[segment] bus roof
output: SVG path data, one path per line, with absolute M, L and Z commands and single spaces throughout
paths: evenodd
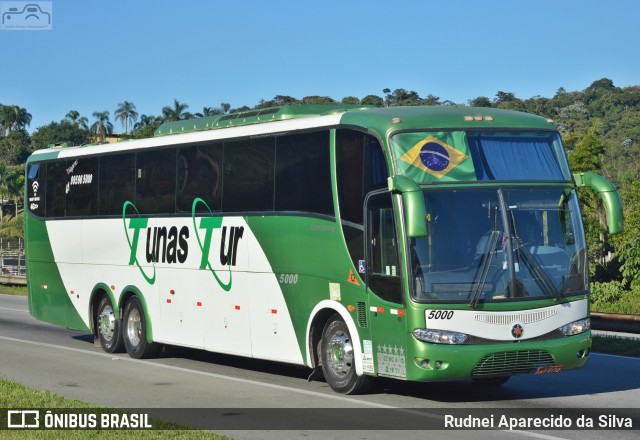
M 499 109 L 447 106 L 378 107 L 334 104 L 336 105 L 291 105 L 166 123 L 157 129 L 154 137 L 111 144 L 97 144 L 75 147 L 58 146 L 36 151 L 27 161 L 52 159 L 115 152 L 133 148 L 147 148 L 200 141 L 259 135 L 267 133 L 343 125 L 357 126 L 374 131 L 385 137 L 392 132 L 407 130 L 463 130 L 518 129 L 557 130 L 551 121 L 542 117 L 526 113 Z
M 288 105 L 277 107 L 271 107 L 263 109 L 258 109 L 222 115 L 218 115 L 164 123 L 155 131 L 154 136 L 192 132 L 197 131 L 218 129 L 253 124 L 316 116 L 322 116 L 346 112 L 348 111 L 369 109 L 374 107 L 368 106 L 329 104 L 324 105 Z
M 555 130 L 555 126 L 546 118 L 526 113 L 499 109 L 447 106 L 376 107 L 370 106 L 344 105 L 290 105 L 186 120 L 164 123 L 155 132 L 155 136 L 216 129 L 299 118 L 344 113 L 341 123 L 376 129 L 381 133 L 398 130 L 419 128 L 424 129 L 486 129 L 492 126 L 498 128 L 526 128 Z

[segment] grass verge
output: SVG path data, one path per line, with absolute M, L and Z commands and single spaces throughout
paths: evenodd
M 152 426 L 160 428 L 152 430 L 48 430 L 6 430 L 0 435 L 2 439 L 22 439 L 26 438 L 35 439 L 57 439 L 61 437 L 68 439 L 92 439 L 96 438 L 105 439 L 152 439 L 175 438 L 190 440 L 224 440 L 230 438 L 213 433 L 194 430 L 187 430 L 178 425 L 158 419 L 150 419 Z M 0 408 L 40 408 L 99 409 L 104 407 L 89 404 L 76 400 L 59 396 L 55 394 L 30 388 L 11 380 L 0 379 Z
M 12 295 L 21 296 L 27 296 L 27 287 L 25 286 L 16 286 L 0 284 L 0 294 Z
M 640 357 L 640 339 L 630 339 L 617 336 L 599 335 L 593 335 L 592 352 L 611 354 L 618 355 Z

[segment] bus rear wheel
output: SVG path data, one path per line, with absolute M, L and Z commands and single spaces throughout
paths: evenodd
M 158 349 L 158 344 L 147 342 L 146 322 L 146 318 L 139 299 L 133 295 L 126 304 L 123 316 L 123 326 L 122 333 L 126 350 L 132 358 L 140 359 L 154 357 Z
M 96 316 L 96 321 L 95 326 L 100 343 L 103 350 L 108 353 L 115 353 L 123 351 L 124 346 L 121 329 L 121 322 L 117 317 L 110 299 L 107 295 L 103 295 L 98 305 Z
M 334 314 L 327 322 L 323 330 L 321 345 L 321 360 L 324 377 L 328 384 L 334 391 L 345 394 L 356 394 L 365 392 L 371 386 L 371 378 L 365 375 L 357 376 L 355 369 L 355 359 L 353 347 L 353 341 L 346 324 L 339 315 Z

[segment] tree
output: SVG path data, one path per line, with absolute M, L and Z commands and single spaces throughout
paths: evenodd
M 8 195 L 14 200 L 15 208 L 15 215 L 17 216 L 19 213 L 18 207 L 21 201 L 23 196 L 24 186 L 24 177 L 25 167 L 24 164 L 14 165 L 7 167 L 8 174 L 7 177 Z
M 120 120 L 121 124 L 125 126 L 125 135 L 128 135 L 128 131 L 129 123 L 133 123 L 138 119 L 138 115 L 135 104 L 127 101 L 118 104 L 118 107 L 114 113 L 114 117 L 116 120 Z
M 211 107 L 203 107 L 203 111 L 194 114 L 194 117 L 206 117 L 221 114 L 221 110 Z
M 189 107 L 188 104 L 179 102 L 178 100 L 174 98 L 173 106 L 166 106 L 162 108 L 163 122 L 169 122 L 181 120 L 189 118 L 190 114 L 184 111 Z
M 16 165 L 24 163 L 33 150 L 31 138 L 24 129 L 12 131 L 8 136 L 0 139 L 0 160 L 6 164 L 11 165 L 11 164 Z
M 612 239 L 616 244 L 617 256 L 622 264 L 620 270 L 623 277 L 623 283 L 634 288 L 640 287 L 640 181 L 633 179 L 619 192 L 624 203 L 625 209 L 624 215 L 625 229 L 623 234 Z
M 424 104 L 424 100 L 414 91 L 408 91 L 404 89 L 396 89 L 392 92 L 387 88 L 383 89 L 385 95 L 385 99 L 384 101 L 386 106 L 411 106 Z M 429 94 L 429 103 L 426 105 L 433 105 L 439 101 L 439 98 Z
M 50 144 L 66 142 L 72 145 L 81 145 L 89 142 L 90 133 L 88 129 L 82 128 L 65 119 L 60 122 L 52 122 L 49 124 L 38 128 L 31 137 L 32 149 L 46 148 Z
M 0 107 L 0 127 L 2 127 L 3 135 L 7 136 L 13 131 L 23 129 L 30 125 L 33 116 L 24 108 L 14 105 L 5 106 L 5 105 Z
M 303 103 L 301 104 L 334 104 L 337 102 L 336 101 L 329 97 L 325 96 L 311 95 L 313 96 L 308 96 L 303 98 L 301 102 Z
M 348 97 L 344 97 L 341 101 L 341 104 L 348 105 L 356 105 L 360 103 L 360 101 L 357 97 L 351 96 L 346 96 Z
M 377 107 L 381 107 L 385 105 L 384 99 L 376 95 L 367 95 L 359 102 L 363 105 L 372 105 Z
M 602 156 L 604 153 L 604 148 L 596 133 L 598 125 L 598 120 L 595 120 L 592 125 L 587 134 L 583 136 L 575 143 L 575 147 L 569 156 L 569 163 L 573 172 L 600 171 Z
M 468 102 L 471 107 L 492 107 L 492 104 L 489 98 L 484 96 L 479 96 L 479 97 L 472 99 L 471 98 Z
M 525 107 L 524 103 L 520 99 L 516 98 L 514 93 L 501 91 L 497 91 L 493 104 L 494 107 L 503 109 L 524 111 Z
M 65 120 L 70 122 L 74 125 L 84 130 L 88 130 L 88 120 L 85 116 L 80 116 L 79 112 L 75 110 L 70 110 L 65 116 Z
M 113 130 L 113 124 L 109 120 L 109 114 L 108 110 L 103 112 L 94 112 L 93 116 L 97 120 L 91 126 L 91 131 L 95 136 L 101 143 L 106 143 L 106 136 L 112 134 Z
M 162 117 L 151 115 L 142 114 L 138 122 L 136 122 L 133 128 L 135 132 L 136 131 L 148 126 L 152 126 L 156 129 L 163 121 Z
M 418 99 L 415 104 L 411 104 L 414 105 L 425 105 L 429 106 L 440 105 L 440 98 L 432 94 L 428 94 L 426 98 L 422 99 L 421 100 L 418 96 Z

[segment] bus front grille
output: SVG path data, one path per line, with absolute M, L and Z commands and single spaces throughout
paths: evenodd
M 482 378 L 489 377 L 531 373 L 541 367 L 554 365 L 554 358 L 549 352 L 541 350 L 524 350 L 522 351 L 515 351 L 494 353 L 486 356 L 475 366 L 472 372 L 472 378 Z

